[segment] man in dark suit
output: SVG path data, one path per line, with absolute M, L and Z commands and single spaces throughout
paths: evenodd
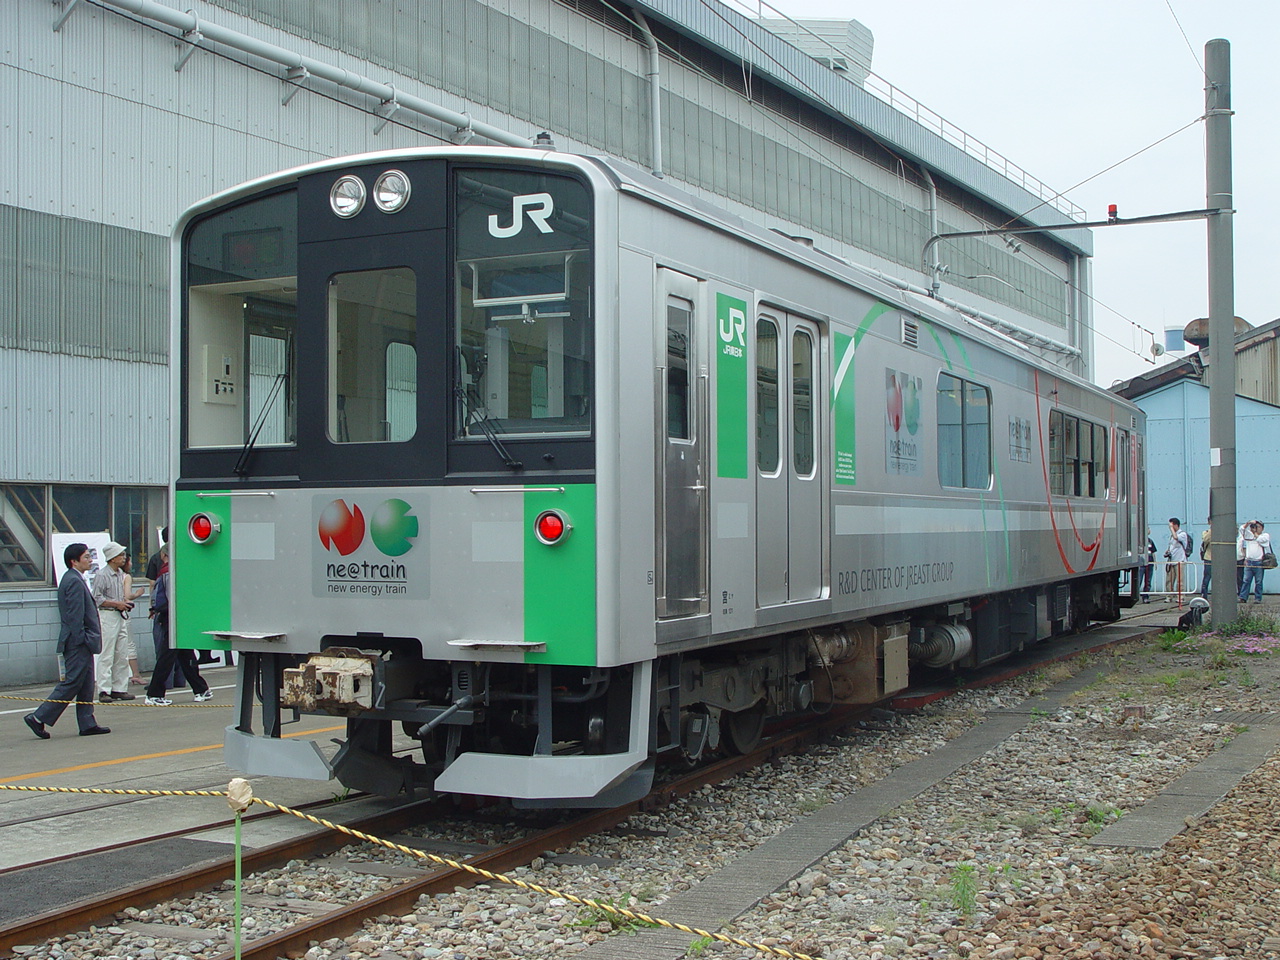
M 58 604 L 61 617 L 61 628 L 57 649 L 64 659 L 64 676 L 45 702 L 32 713 L 23 717 L 26 724 L 37 737 L 47 740 L 50 736 L 44 726 L 56 724 L 70 699 L 75 699 L 77 720 L 81 736 L 111 733 L 110 729 L 97 723 L 94 712 L 95 677 L 94 670 L 95 657 L 101 650 L 102 637 L 98 613 L 83 574 L 92 564 L 92 554 L 85 543 L 73 543 L 64 550 L 64 561 L 67 567 L 58 587 Z

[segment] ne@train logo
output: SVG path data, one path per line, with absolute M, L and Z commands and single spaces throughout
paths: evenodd
M 312 514 L 319 544 L 313 569 L 313 592 L 318 596 L 372 598 L 426 596 L 428 565 L 425 561 L 411 562 L 411 552 L 420 541 L 425 542 L 425 520 L 421 520 L 409 502 L 396 498 L 385 499 L 369 514 L 353 499 L 315 498 Z
M 506 226 L 499 226 L 498 214 L 493 214 L 488 217 L 488 230 L 491 236 L 501 239 L 507 239 L 517 236 L 523 228 L 525 215 L 542 234 L 552 233 L 553 229 L 547 222 L 554 212 L 554 200 L 548 192 L 524 195 L 516 195 L 512 199 L 511 223 Z
M 418 518 L 411 514 L 411 506 L 401 499 L 388 499 L 377 509 L 367 527 L 370 538 L 379 551 L 389 557 L 403 556 L 412 548 L 419 533 Z M 350 507 L 342 498 L 331 502 L 322 513 L 318 525 L 319 538 L 325 549 L 347 556 L 355 552 L 364 541 L 366 532 L 365 517 L 359 506 L 353 502 Z

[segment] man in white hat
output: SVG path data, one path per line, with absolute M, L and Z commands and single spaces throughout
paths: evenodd
M 102 648 L 97 658 L 97 679 L 100 702 L 137 699 L 128 690 L 131 673 L 129 662 L 128 614 L 135 604 L 126 597 L 123 568 L 128 560 L 127 548 L 111 540 L 103 550 L 106 566 L 99 571 L 93 581 L 92 594 L 100 616 L 102 631 Z

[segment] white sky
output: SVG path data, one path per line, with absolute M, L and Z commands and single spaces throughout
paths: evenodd
M 769 0 L 790 18 L 857 19 L 875 34 L 872 71 L 1085 209 L 1090 220 L 1105 219 L 1108 203 L 1117 203 L 1121 218 L 1205 208 L 1204 125 L 1199 122 L 1164 143 L 1075 189 L 1068 189 L 1202 116 L 1204 107 L 1203 48 L 1208 39 L 1225 38 L 1231 43 L 1234 179 L 1235 313 L 1256 326 L 1280 316 L 1280 297 L 1273 292 L 1280 211 L 1280 4 L 1274 0 L 1074 0 L 1070 4 L 1031 0 L 924 0 L 868 3 L 857 0 Z M 1095 381 L 1103 385 L 1152 369 L 1148 329 L 1163 343 L 1163 330 L 1207 315 L 1205 222 L 1108 227 L 1094 231 Z M 739 0 L 731 5 L 762 16 L 776 16 L 761 0 Z

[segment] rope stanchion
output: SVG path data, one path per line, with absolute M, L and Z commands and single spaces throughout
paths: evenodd
M 647 925 L 675 930 L 702 939 L 707 939 L 793 960 L 819 960 L 811 955 L 787 950 L 781 947 L 758 943 L 652 916 L 591 898 L 582 897 L 470 865 L 386 840 L 304 812 L 254 796 L 248 783 L 239 778 L 230 782 L 228 791 L 183 791 L 93 788 L 41 787 L 0 784 L 0 790 L 35 792 L 169 797 L 174 796 L 218 797 L 226 800 L 236 812 L 236 958 L 240 956 L 239 928 L 240 884 L 240 860 L 239 831 L 240 815 L 253 803 L 283 814 L 287 814 L 345 835 L 417 858 L 465 872 L 477 877 L 545 895 Z
M 234 882 L 234 952 L 235 960 L 241 960 L 242 954 L 242 855 L 241 832 L 242 814 L 252 805 L 253 797 L 251 784 L 242 778 L 235 778 L 228 784 L 227 801 L 235 815 L 234 848 L 235 871 Z

